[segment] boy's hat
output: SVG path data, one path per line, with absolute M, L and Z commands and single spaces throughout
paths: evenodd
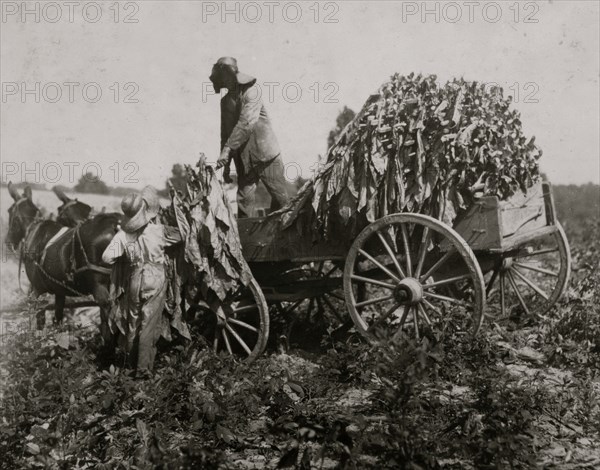
M 124 215 L 121 227 L 125 231 L 131 233 L 136 231 L 148 224 L 158 213 L 160 209 L 160 202 L 155 188 L 151 186 L 146 186 L 140 194 L 136 193 L 132 193 L 124 197 L 121 204 Z

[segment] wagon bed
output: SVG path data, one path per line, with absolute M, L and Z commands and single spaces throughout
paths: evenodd
M 474 252 L 483 252 L 500 253 L 512 250 L 526 241 L 552 233 L 556 230 L 556 219 L 550 185 L 544 182 L 535 184 L 525 194 L 519 192 L 504 202 L 493 195 L 480 198 L 461 216 L 454 222 L 454 229 L 467 243 Z M 244 218 L 237 221 L 245 259 L 250 263 L 261 262 L 307 262 L 325 260 L 345 260 L 350 244 L 341 237 L 337 241 L 314 240 L 309 236 L 304 236 L 292 228 L 280 231 L 278 220 L 264 218 Z

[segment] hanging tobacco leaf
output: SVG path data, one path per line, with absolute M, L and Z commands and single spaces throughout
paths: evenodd
M 387 214 L 404 211 L 428 214 L 450 223 L 473 202 L 473 188 L 478 187 L 484 194 L 506 199 L 519 190 L 524 191 L 539 179 L 538 161 L 542 153 L 531 138 L 524 137 L 519 112 L 510 108 L 512 99 L 503 97 L 502 89 L 454 78 L 442 86 L 435 77 L 411 74 L 407 76 L 396 74 L 368 99 L 362 109 L 348 125 L 328 152 L 326 164 L 287 206 L 272 216 L 280 218 L 282 230 L 294 224 L 315 228 L 317 236 L 326 238 L 355 237 L 362 225 L 351 223 L 361 218 L 370 222 Z

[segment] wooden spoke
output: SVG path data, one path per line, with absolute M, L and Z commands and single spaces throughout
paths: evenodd
M 407 273 L 409 277 L 412 277 L 412 262 L 410 253 L 410 249 L 408 235 L 407 231 L 406 224 L 401 224 L 401 231 L 403 242 L 405 252 L 407 268 Z
M 355 304 L 355 307 L 362 307 L 379 303 L 384 301 L 393 299 L 395 297 L 392 295 L 388 295 L 390 296 L 381 297 L 373 299 L 363 301 Z
M 400 306 L 401 305 L 397 303 L 393 303 L 395 304 L 389 309 L 381 316 L 375 321 L 371 327 L 372 328 L 378 327 L 379 325 L 389 318 L 392 314 L 396 312 Z
M 438 281 L 429 284 L 425 284 L 421 287 L 425 290 L 433 288 L 438 286 L 450 284 L 461 281 L 462 280 L 468 279 L 470 278 L 470 274 L 464 274 L 466 275 L 461 275 Z
M 522 258 L 535 256 L 556 252 L 560 250 L 557 248 L 548 248 L 550 249 L 545 249 L 535 252 L 521 254 L 517 257 Z
M 291 312 L 295 310 L 304 300 L 305 299 L 300 299 L 284 309 L 281 313 L 284 315 L 286 315 Z
M 425 309 L 422 304 L 422 303 L 417 304 L 417 306 L 419 312 L 423 317 L 426 323 L 430 326 L 432 325 L 432 323 Z
M 521 293 L 520 292 L 512 274 L 511 271 L 508 271 L 507 274 L 508 279 L 523 309 L 528 316 L 530 313 L 524 300 Z
M 449 260 L 451 256 L 455 253 L 455 249 L 451 249 L 441 257 L 422 277 L 421 275 L 420 281 L 423 282 L 433 275 L 445 262 Z
M 225 330 L 226 329 L 221 329 L 221 333 L 223 338 L 226 345 L 227 351 L 228 349 L 229 354 L 233 355 L 232 349 L 230 344 L 229 339 Z
M 402 315 L 400 319 L 400 322 L 397 331 L 394 335 L 394 338 L 396 338 L 402 330 L 409 312 L 410 310 L 409 306 L 404 306 L 404 310 Z
M 219 335 L 217 334 L 216 333 L 213 342 L 213 352 L 216 353 L 218 352 L 219 339 Z
M 511 271 L 540 296 L 546 300 L 550 299 L 549 298 L 547 294 L 537 285 L 532 281 L 526 278 L 521 272 L 514 268 Z
M 505 315 L 505 275 L 501 273 L 499 282 L 500 284 L 500 298 L 501 316 L 504 317 Z
M 325 278 L 331 277 L 329 276 L 339 268 L 337 266 L 333 266 L 330 270 L 323 274 L 323 277 L 327 277 Z
M 315 297 L 315 301 L 317 305 L 317 313 L 321 315 L 325 310 L 324 305 L 322 301 L 322 297 L 320 295 L 319 297 Z
M 426 299 L 422 299 L 422 303 L 424 304 L 435 313 L 439 316 L 442 316 L 442 312 L 436 307 L 432 304 Z
M 385 239 L 385 238 L 381 232 L 377 232 L 377 235 L 388 254 L 391 258 L 401 278 L 405 278 L 406 276 L 400 265 L 395 253 L 393 251 Z
M 533 266 L 516 262 L 514 262 L 513 265 L 521 268 L 533 271 L 544 274 L 546 274 L 553 277 L 558 277 L 558 273 L 542 268 L 536 267 L 538 266 Z
M 328 295 L 342 301 L 345 301 L 345 298 L 341 295 L 334 292 L 329 292 Z
M 427 251 L 427 247 L 429 242 L 429 227 L 424 227 L 420 245 L 417 264 L 415 272 L 414 277 L 418 279 L 421 274 Z
M 466 307 L 471 307 L 472 305 L 473 304 L 456 299 L 442 295 L 428 292 L 424 292 L 423 295 L 427 297 L 434 298 L 443 301 L 455 304 Z
M 316 272 L 318 273 L 322 273 L 325 261 L 320 261 L 317 268 Z
M 414 330 L 416 339 L 418 340 L 420 336 L 419 334 L 418 319 L 417 308 L 414 306 L 409 309 L 413 311 L 412 312 L 414 325 Z
M 310 319 L 310 316 L 312 312 L 315 302 L 315 298 L 313 297 L 311 297 L 309 301 L 309 304 L 307 310 L 307 314 L 306 312 L 307 317 L 306 318 Z
M 386 282 L 373 279 L 357 275 L 350 275 L 353 280 L 372 284 L 380 286 L 389 289 L 393 289 L 396 287 L 392 284 Z
M 373 257 L 368 253 L 362 249 L 359 249 L 358 252 L 368 259 L 395 281 L 400 283 L 401 279 L 399 278 L 393 273 Z
M 231 323 L 239 326 L 248 330 L 258 333 L 258 329 L 253 326 L 249 324 L 234 318 L 229 318 L 227 321 Z
M 322 296 L 322 301 L 325 303 L 338 319 L 339 320 L 343 322 L 343 320 L 344 320 L 342 315 L 333 304 L 327 297 L 327 293 Z
M 495 269 L 492 274 L 489 281 L 487 286 L 486 287 L 486 295 L 489 296 L 493 288 L 495 282 L 497 278 L 500 271 L 499 269 Z
M 250 348 L 248 346 L 233 328 L 228 324 L 226 324 L 226 328 L 232 335 L 242 347 L 249 356 L 252 352 Z M 230 352 L 232 351 L 228 348 Z
M 258 308 L 256 304 L 250 304 L 252 305 L 238 306 L 237 306 L 233 308 L 233 312 L 237 313 L 255 310 Z

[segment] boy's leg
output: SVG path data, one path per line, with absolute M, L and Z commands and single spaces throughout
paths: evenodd
M 156 277 L 148 287 L 156 282 L 157 289 L 153 291 L 149 290 L 141 294 L 145 297 L 141 312 L 142 317 L 139 332 L 139 337 L 137 363 L 137 370 L 152 370 L 156 353 L 156 345 L 160 336 L 163 311 L 165 306 L 167 286 L 164 274 L 156 272 Z M 156 271 L 160 271 L 159 267 Z

